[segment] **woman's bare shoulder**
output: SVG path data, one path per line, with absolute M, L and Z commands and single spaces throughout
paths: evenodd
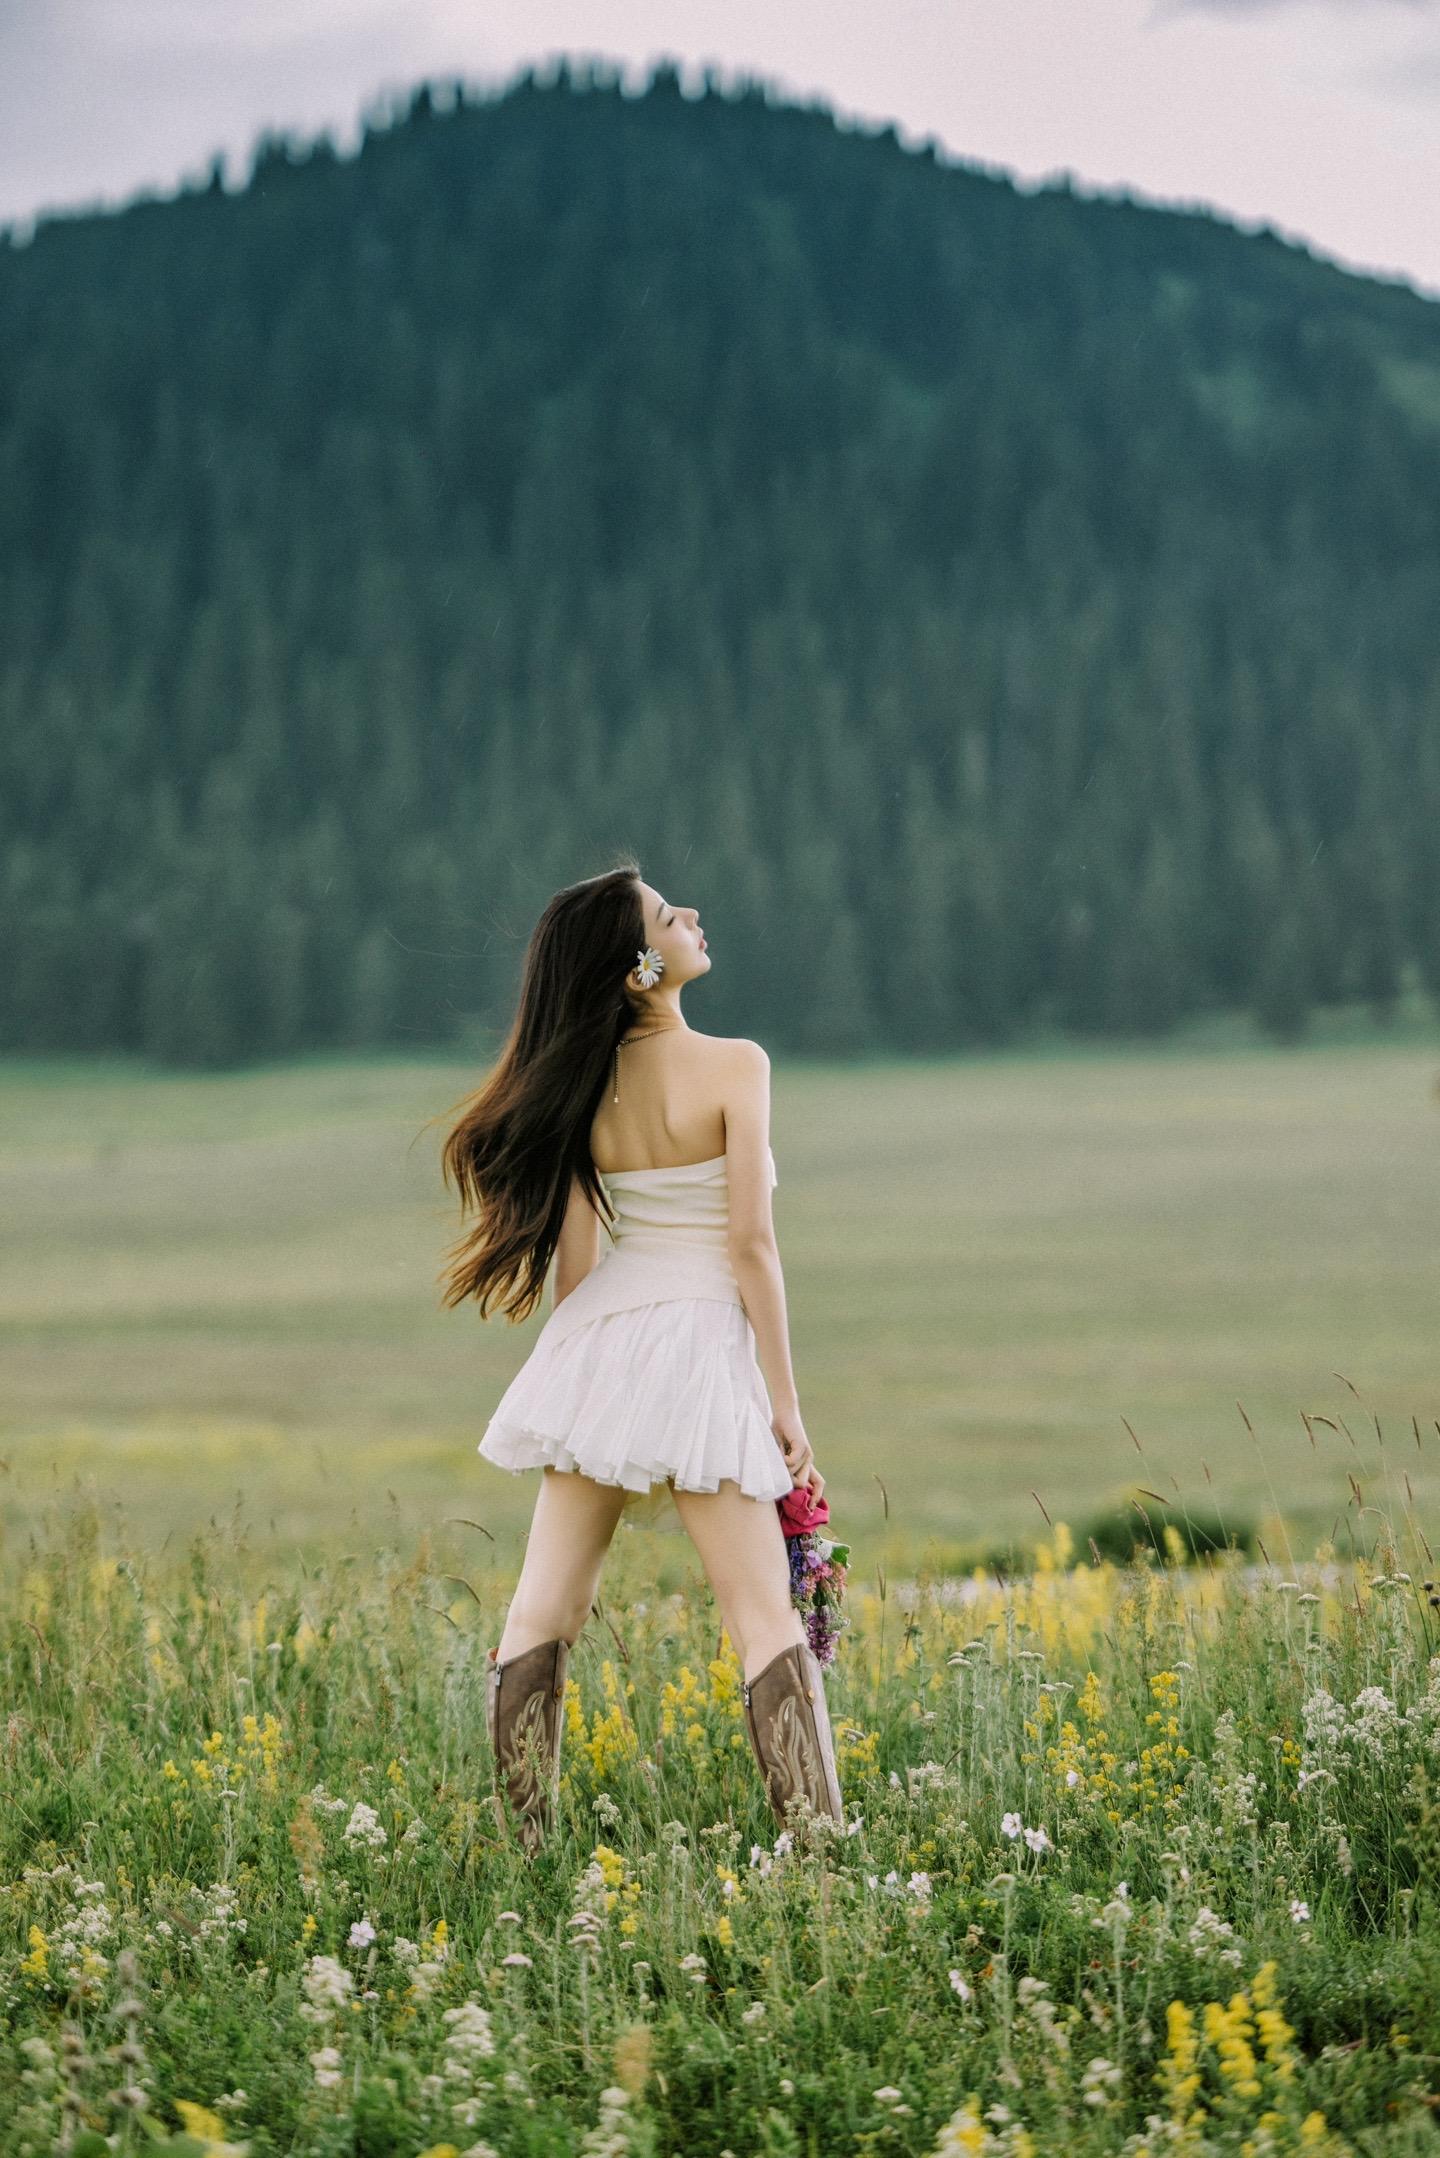
M 709 1035 L 690 1028 L 689 1032 L 697 1044 L 704 1045 L 704 1052 L 732 1062 L 737 1066 L 752 1065 L 758 1067 L 769 1062 L 768 1055 L 759 1043 L 747 1037 L 725 1037 Z
M 770 1059 L 760 1043 L 746 1037 L 701 1036 L 697 1044 L 697 1072 L 703 1071 L 705 1087 L 725 1113 L 743 1104 L 768 1099 L 770 1080 Z

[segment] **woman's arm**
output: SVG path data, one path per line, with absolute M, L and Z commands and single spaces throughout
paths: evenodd
M 578 1178 L 572 1175 L 570 1197 L 557 1241 L 553 1264 L 554 1293 L 553 1303 L 556 1307 L 599 1262 L 601 1222 Z
M 758 1357 L 776 1415 L 799 1408 L 791 1357 L 785 1287 L 773 1221 L 770 1152 L 770 1060 L 760 1044 L 739 1038 L 728 1045 L 723 1106 L 725 1120 L 729 1211 L 728 1254 L 754 1334 Z

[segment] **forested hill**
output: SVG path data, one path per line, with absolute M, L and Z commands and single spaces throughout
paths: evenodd
M 686 1001 L 691 1023 L 796 1050 L 933 1049 L 1012 1038 L 1038 1019 L 1085 1031 L 1161 1030 L 1197 1008 L 1249 1007 L 1287 1034 L 1319 1003 L 1440 982 L 1440 307 L 1210 217 L 1015 185 L 772 99 L 760 85 L 690 97 L 664 68 L 641 95 L 589 75 L 414 99 L 341 158 L 327 142 L 263 144 L 247 184 L 44 222 L 30 243 L 0 245 L 0 1047 L 130 1049 L 207 1064 L 329 1043 L 437 1042 L 507 1018 L 522 940 L 548 892 L 630 845 L 667 897 L 700 905 L 717 964 Z

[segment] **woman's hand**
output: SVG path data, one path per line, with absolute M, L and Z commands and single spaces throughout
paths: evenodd
M 825 1478 L 819 1473 L 798 1407 L 777 1411 L 773 1416 L 771 1429 L 779 1443 L 795 1487 L 808 1486 L 813 1501 L 823 1497 Z

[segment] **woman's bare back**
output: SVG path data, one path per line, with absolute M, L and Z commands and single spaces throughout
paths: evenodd
M 725 1090 L 735 1044 L 725 1037 L 713 1037 L 687 1027 L 656 1033 L 618 1049 L 618 1102 L 613 1099 L 616 1082 L 613 1062 L 591 1130 L 591 1154 L 601 1174 L 676 1166 L 713 1159 L 726 1151 Z

